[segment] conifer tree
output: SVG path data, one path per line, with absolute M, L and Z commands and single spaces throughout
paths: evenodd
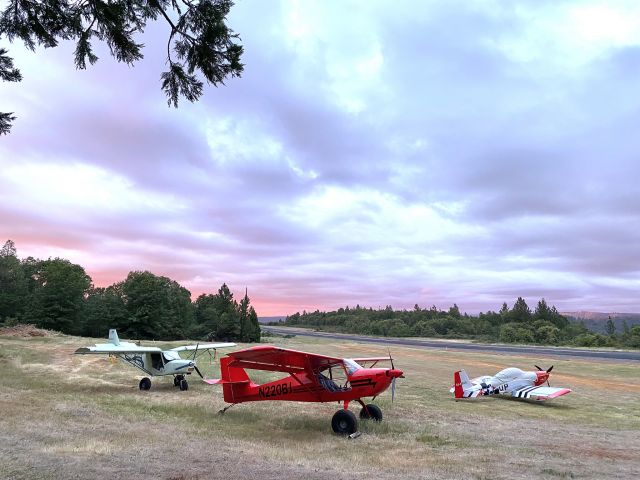
M 5 38 L 10 41 L 21 40 L 28 49 L 35 50 L 35 46 L 56 47 L 61 40 L 75 41 L 74 63 L 77 69 L 85 69 L 87 62 L 92 65 L 99 59 L 93 49 L 92 40 L 104 41 L 117 61 L 131 65 L 143 58 L 143 44 L 136 41 L 136 36 L 143 33 L 148 23 L 159 19 L 165 20 L 170 30 L 165 51 L 168 70 L 161 74 L 161 87 L 167 97 L 168 104 L 177 107 L 179 98 L 183 97 L 192 102 L 198 100 L 203 90 L 203 81 L 199 78 L 198 73 L 211 85 L 223 84 L 226 78 L 240 76 L 244 68 L 240 60 L 244 48 L 238 43 L 239 37 L 226 24 L 226 18 L 233 4 L 231 0 L 51 0 L 39 1 L 9 0 L 5 9 L 0 14 L 0 39 Z M 21 81 L 21 76 L 4 48 L 0 50 L 0 79 L 7 81 Z M 0 135 L 8 132 L 15 117 L 10 113 L 0 113 Z

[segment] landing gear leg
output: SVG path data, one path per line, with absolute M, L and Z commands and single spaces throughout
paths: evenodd
M 223 415 L 226 411 L 235 405 L 236 405 L 235 403 L 233 404 L 231 404 L 222 409 L 218 412 L 219 415 Z
M 382 421 L 383 416 L 381 409 L 377 405 L 373 404 L 369 404 L 365 405 L 359 398 L 359 402 L 363 407 L 360 413 L 360 419 L 371 419 L 378 422 Z

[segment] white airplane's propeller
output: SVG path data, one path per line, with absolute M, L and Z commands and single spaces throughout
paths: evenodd
M 199 346 L 199 341 L 196 345 L 196 348 L 193 355 L 192 359 L 192 363 L 195 370 L 202 379 L 204 379 L 204 377 L 200 371 L 195 363 L 195 361 L 197 354 Z

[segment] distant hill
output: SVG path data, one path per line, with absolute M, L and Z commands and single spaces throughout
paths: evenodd
M 264 324 L 274 322 L 281 322 L 285 320 L 287 316 L 262 316 L 258 318 L 258 322 L 262 324 Z
M 623 329 L 623 324 L 626 320 L 627 325 L 630 327 L 634 325 L 640 325 L 640 313 L 623 313 L 613 312 L 609 313 L 603 312 L 578 311 L 576 312 L 560 312 L 570 320 L 578 322 L 582 321 L 589 330 L 600 333 L 604 333 L 606 323 L 609 318 L 610 317 L 614 323 L 617 333 L 621 333 Z

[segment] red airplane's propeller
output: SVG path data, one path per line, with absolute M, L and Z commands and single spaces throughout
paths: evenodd
M 545 370 L 538 366 L 539 365 L 534 365 L 538 370 L 539 371 L 544 371 L 548 374 L 552 371 L 554 366 L 553 365 L 549 367 L 549 368 Z M 550 383 L 547 375 L 547 384 L 550 388 Z
M 391 386 L 391 390 L 392 402 L 394 401 L 395 395 L 396 383 L 397 377 L 393 377 L 392 379 Z M 388 349 L 389 354 L 389 358 L 391 365 L 392 370 L 396 370 L 395 369 L 392 356 L 391 357 L 390 349 Z

